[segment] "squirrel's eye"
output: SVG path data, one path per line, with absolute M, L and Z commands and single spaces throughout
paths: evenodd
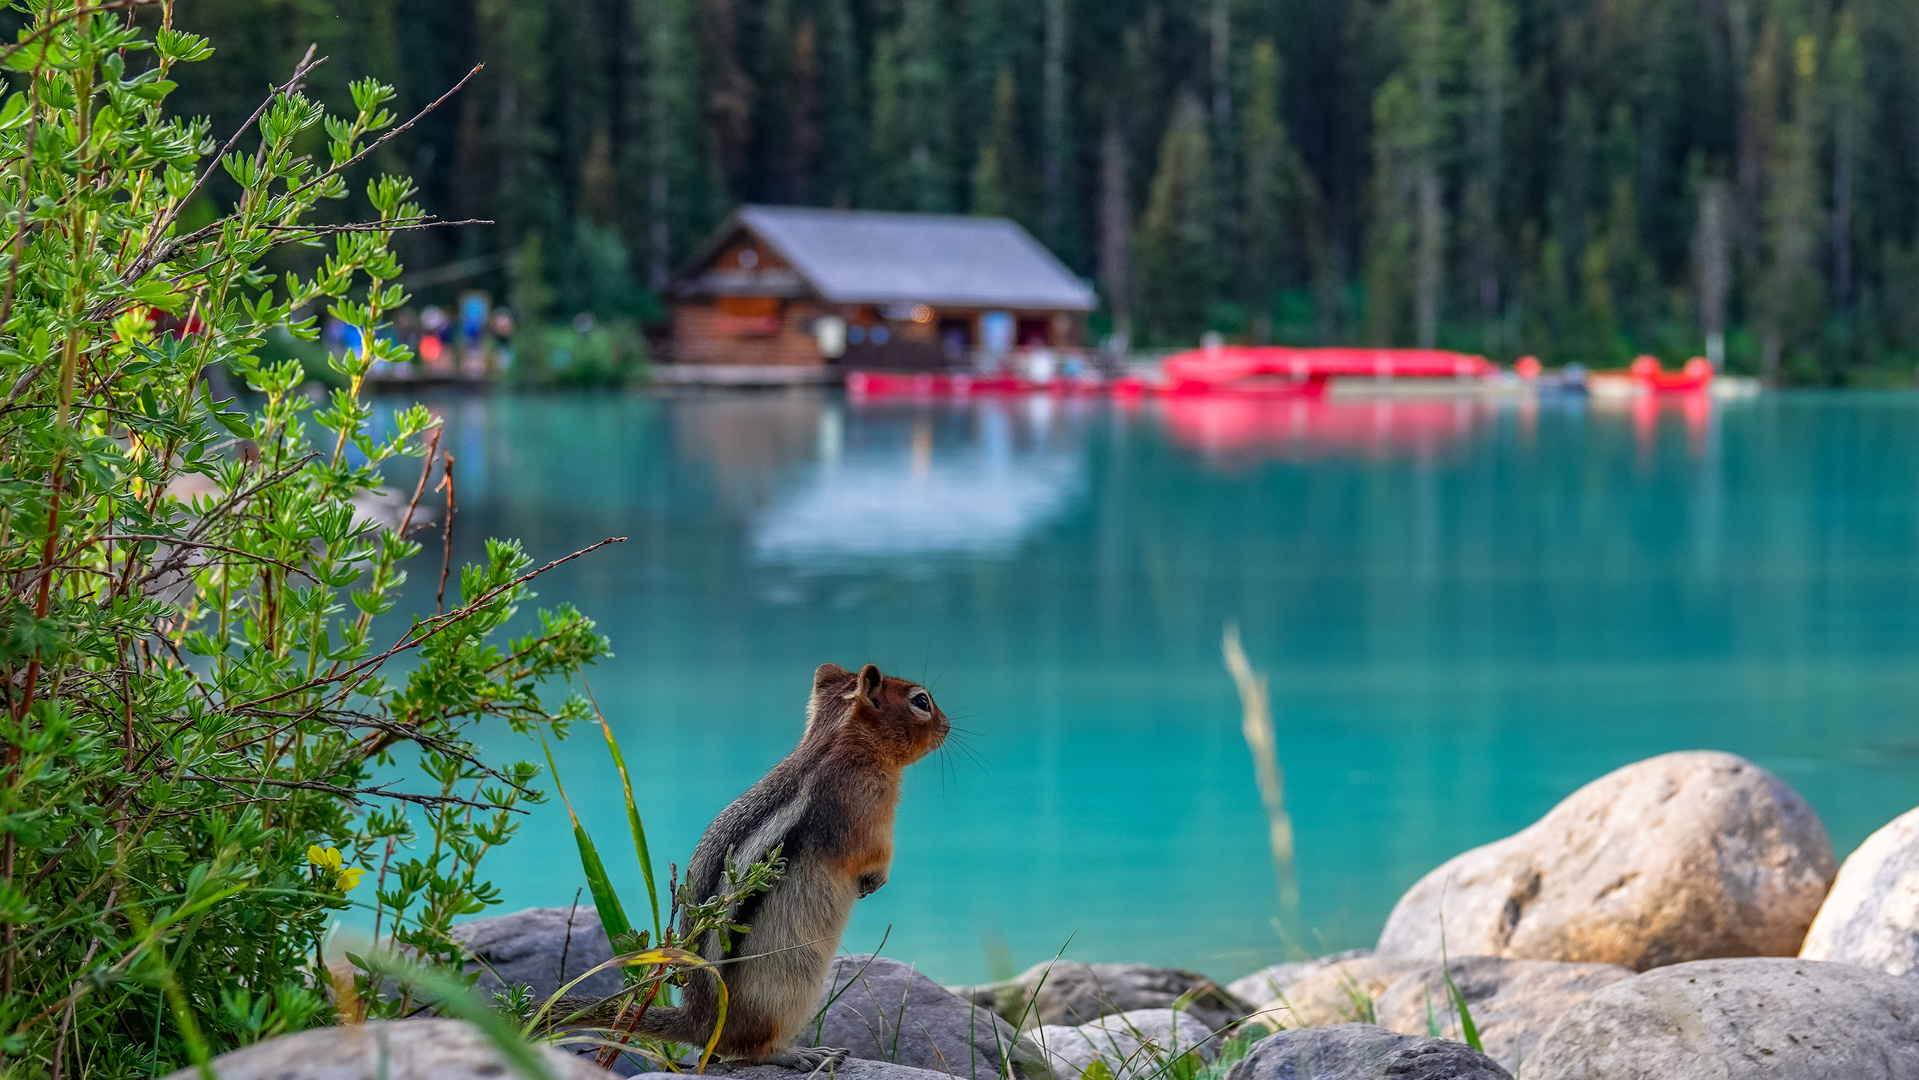
M 921 691 L 912 695 L 910 699 L 910 704 L 916 709 L 922 711 L 930 711 L 931 704 L 930 698 L 925 692 Z

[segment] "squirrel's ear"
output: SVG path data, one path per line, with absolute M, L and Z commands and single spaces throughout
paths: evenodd
M 860 697 L 870 702 L 877 701 L 883 682 L 883 676 L 877 666 L 869 663 L 862 668 L 859 674 L 857 688 Z
M 813 685 L 816 691 L 846 678 L 849 673 L 846 669 L 836 664 L 830 662 L 819 665 L 816 669 L 813 680 Z

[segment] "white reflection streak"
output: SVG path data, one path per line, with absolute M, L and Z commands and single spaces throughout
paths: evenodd
M 752 540 L 755 557 L 767 562 L 811 562 L 839 558 L 1011 552 L 1030 533 L 1061 513 L 1083 485 L 1077 455 L 1055 452 L 1011 453 L 992 438 L 958 452 L 944 450 L 918 462 L 900 452 L 846 453 L 836 468 L 822 469 L 764 512 L 753 523 Z

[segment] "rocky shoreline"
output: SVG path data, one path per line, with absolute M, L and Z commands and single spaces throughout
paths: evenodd
M 1375 948 L 1277 965 L 1224 985 L 1196 972 L 1126 963 L 1041 965 L 1006 983 L 944 988 L 897 959 L 859 955 L 838 957 L 818 1021 L 799 1037 L 803 1044 L 848 1047 L 853 1057 L 833 1072 L 842 1080 L 935 1080 L 939 1077 L 1079 1080 L 1091 1070 L 1121 1080 L 1168 1076 L 1195 1080 L 1664 1080 L 1683 1077 L 1837 1077 L 1873 1080 L 1919 1077 L 1919 809 L 1888 823 L 1839 866 L 1824 828 L 1805 800 L 1774 775 L 1731 754 L 1701 751 L 1663 755 L 1622 768 L 1581 788 L 1524 831 L 1454 857 L 1418 881 L 1395 906 Z M 509 1071 L 471 1027 L 433 1018 L 308 1032 L 232 1052 L 213 1063 L 223 1080 L 498 1077 Z M 612 954 L 592 909 L 535 909 L 467 924 L 459 931 L 483 969 L 482 986 L 524 981 L 539 999 Z M 549 1048 L 546 1059 L 564 1080 L 609 1074 Z M 759 1080 L 796 1080 L 787 1069 L 722 1067 L 708 1070 Z M 577 990 L 610 993 L 618 981 L 604 973 Z M 1468 1017 L 1484 1053 L 1467 1046 Z

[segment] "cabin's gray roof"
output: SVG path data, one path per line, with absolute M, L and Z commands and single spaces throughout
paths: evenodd
M 950 306 L 1072 310 L 1090 310 L 1098 304 L 1093 293 L 1016 222 L 1000 218 L 745 205 L 735 215 L 736 222 L 788 261 L 822 298 L 837 303 L 925 303 Z

